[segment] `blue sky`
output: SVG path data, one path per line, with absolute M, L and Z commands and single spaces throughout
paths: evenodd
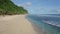
M 29 14 L 60 14 L 60 0 L 12 0 L 15 4 L 19 6 L 23 6 L 24 8 L 28 10 Z

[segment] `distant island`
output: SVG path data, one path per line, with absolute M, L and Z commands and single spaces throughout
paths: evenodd
M 29 12 L 21 6 L 18 6 L 14 4 L 11 0 L 0 0 L 0 15 L 11 15 L 22 14 L 27 14 Z

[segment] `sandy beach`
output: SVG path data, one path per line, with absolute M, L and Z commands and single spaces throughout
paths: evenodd
M 13 15 L 15 16 L 10 16 L 0 17 L 0 34 L 37 34 L 35 30 L 33 28 L 31 24 L 25 17 L 25 15 Z

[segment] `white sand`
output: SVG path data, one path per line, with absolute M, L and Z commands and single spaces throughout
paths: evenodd
M 13 15 L 15 16 L 10 16 L 0 17 L 0 34 L 37 34 L 35 30 L 33 28 L 31 24 L 25 17 L 25 15 Z

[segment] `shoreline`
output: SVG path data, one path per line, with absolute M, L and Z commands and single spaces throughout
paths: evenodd
M 39 31 L 37 30 L 39 30 L 38 27 L 31 23 L 26 17 L 26 15 L 12 15 L 14 16 L 10 16 L 0 17 L 0 34 L 43 34 Z
M 34 29 L 37 33 L 38 34 L 46 34 L 46 32 L 42 31 L 42 28 L 41 28 L 36 25 L 32 23 L 31 23 Z
M 12 15 L 14 16 L 10 16 L 0 17 L 0 34 L 37 34 L 37 33 L 33 28 L 31 24 L 25 17 L 27 15 Z
M 30 18 L 27 18 L 27 19 L 31 24 L 33 28 L 37 33 L 38 34 L 45 34 L 47 33 L 41 30 L 43 29 L 37 26 L 37 25 L 30 21 Z

